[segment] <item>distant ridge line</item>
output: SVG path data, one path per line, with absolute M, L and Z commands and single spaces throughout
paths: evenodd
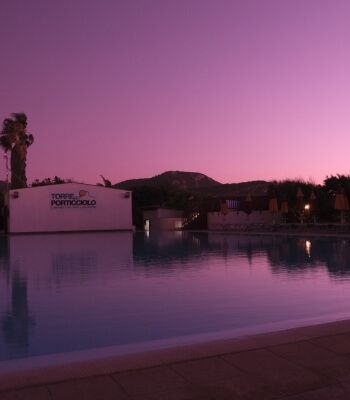
M 270 182 L 259 180 L 255 181 L 226 184 L 223 184 L 201 173 L 196 172 L 174 171 L 168 171 L 150 178 L 144 178 L 125 180 L 112 186 L 119 189 L 132 190 L 133 187 L 151 186 L 155 187 L 160 186 L 172 186 L 183 190 L 199 192 L 204 195 L 219 196 L 240 196 L 249 194 L 255 196 L 266 195 L 269 183 Z

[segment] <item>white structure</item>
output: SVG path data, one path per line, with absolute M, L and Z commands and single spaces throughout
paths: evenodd
M 249 216 L 243 211 L 230 210 L 228 214 L 224 215 L 220 212 L 210 212 L 207 214 L 208 228 L 209 230 L 228 229 L 234 229 L 238 226 L 245 226 L 251 224 L 265 224 L 269 225 L 278 224 L 282 223 L 282 213 L 279 211 L 272 213 L 266 210 L 262 211 L 257 211 L 253 210 Z
M 5 204 L 8 208 L 7 233 L 63 232 L 86 231 L 132 230 L 132 192 L 99 186 L 75 183 L 64 183 L 66 184 L 51 185 L 11 190 L 5 194 Z
M 182 216 L 183 212 L 182 210 L 171 209 L 159 207 L 151 207 L 143 210 L 143 214 L 144 226 L 144 230 L 148 231 L 151 230 L 177 230 L 182 229 L 182 224 L 183 220 Z

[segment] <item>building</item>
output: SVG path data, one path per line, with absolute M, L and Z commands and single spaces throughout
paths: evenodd
M 177 230 L 182 229 L 183 217 L 183 210 L 172 209 L 163 207 L 158 207 L 148 207 L 143 209 L 144 230 L 146 231 L 153 230 L 151 231 L 162 230 Z
M 274 213 L 269 212 L 268 210 L 258 211 L 253 210 L 248 216 L 244 211 L 231 211 L 226 214 L 222 214 L 221 212 L 208 212 L 207 216 L 208 220 L 208 230 L 234 229 L 236 227 L 246 228 L 250 225 L 270 225 L 279 224 L 283 222 L 282 213 L 278 211 Z
M 132 192 L 100 186 L 75 183 L 64 183 L 64 184 L 41 186 L 21 189 L 9 190 L 5 195 L 6 225 L 6 232 L 11 233 L 67 232 L 85 231 L 132 230 Z

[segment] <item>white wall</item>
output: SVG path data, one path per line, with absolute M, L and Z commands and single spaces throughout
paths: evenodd
M 143 211 L 143 217 L 144 221 L 149 219 L 149 229 L 153 231 L 154 230 L 176 230 L 181 229 L 182 225 L 182 210 L 178 210 L 162 208 L 156 208 L 152 209 Z
M 282 213 L 280 212 L 271 213 L 268 211 L 253 211 L 249 216 L 243 211 L 231 211 L 226 215 L 224 215 L 219 212 L 209 212 L 207 216 L 208 220 L 208 230 L 215 230 L 223 228 L 234 228 L 234 225 L 259 224 L 265 224 L 282 223 Z
M 47 232 L 78 231 L 113 230 L 132 230 L 132 199 L 131 192 L 98 186 L 74 183 L 10 190 L 7 197 L 7 204 L 9 208 L 8 233 Z M 14 197 L 16 191 L 19 198 Z

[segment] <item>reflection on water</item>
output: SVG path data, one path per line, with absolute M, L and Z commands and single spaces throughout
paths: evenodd
M 192 337 L 199 340 L 224 334 L 228 337 L 350 317 L 350 241 L 339 238 L 329 238 L 243 235 L 214 233 L 169 232 L 144 234 L 127 232 L 2 236 L 0 242 L 0 361 L 81 350 L 172 339 L 177 340 Z
M 10 346 L 14 345 L 18 351 L 16 354 L 22 357 L 26 355 L 26 350 L 29 345 L 29 334 L 30 330 L 35 324 L 34 319 L 28 309 L 27 294 L 27 285 L 26 280 L 19 275 L 18 271 L 15 270 L 11 278 L 11 302 L 7 310 L 3 314 L 1 318 L 1 328 L 4 333 L 5 343 Z

